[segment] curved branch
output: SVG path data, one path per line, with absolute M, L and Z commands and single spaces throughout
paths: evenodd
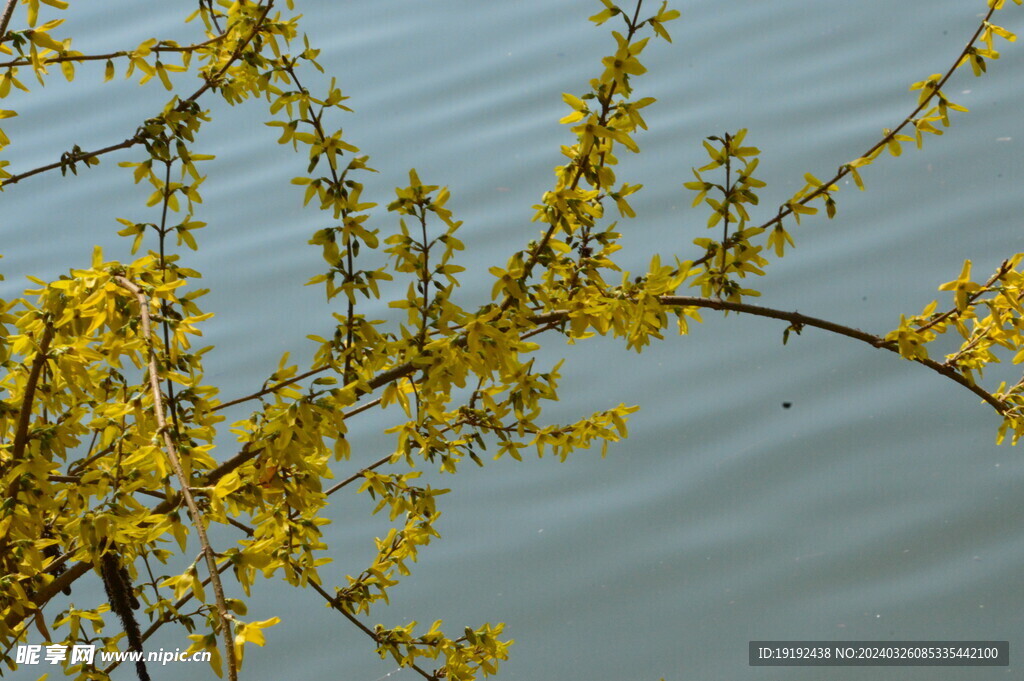
M 142 137 L 137 135 L 120 142 L 100 149 L 72 154 L 59 161 L 32 169 L 23 173 L 13 175 L 0 183 L 0 188 L 3 188 L 35 175 L 82 161 L 111 152 L 132 147 L 142 141 Z
M 394 454 L 388 454 L 375 462 L 361 469 L 344 480 L 331 487 L 324 492 L 324 497 L 329 496 L 355 481 L 363 477 L 366 472 L 371 471 L 389 462 L 393 458 Z
M 211 409 L 211 412 L 217 412 L 235 405 L 256 399 L 268 394 L 273 393 L 278 390 L 292 385 L 312 376 L 317 375 L 331 368 L 328 364 L 308 371 L 286 380 L 281 381 L 255 392 L 217 405 Z
M 884 349 L 900 354 L 896 343 L 874 335 L 850 327 L 794 312 L 790 312 L 742 303 L 738 303 L 695 297 L 665 295 L 658 297 L 662 304 L 675 307 L 697 307 L 736 312 L 787 321 L 793 324 L 813 327 L 858 340 L 877 348 Z M 1012 407 L 969 380 L 950 366 L 925 358 L 911 358 L 913 360 L 962 385 L 988 403 L 1002 416 Z
M 736 312 L 786 321 L 790 323 L 817 328 L 857 340 L 872 346 L 899 354 L 897 344 L 882 337 L 840 324 L 802 314 L 753 305 L 698 297 L 663 295 L 658 298 L 663 305 L 674 307 L 695 307 Z M 951 366 L 928 358 L 912 358 L 917 362 L 967 388 L 1003 415 L 1010 409 L 1010 405 L 971 381 Z M 412 374 L 417 369 L 412 362 L 406 362 L 378 374 L 367 382 L 368 389 L 358 391 L 358 395 L 367 394 L 384 385 Z M 538 326 L 522 335 L 523 339 L 550 330 L 570 318 L 568 310 L 557 310 L 529 316 L 529 321 Z M 217 406 L 214 411 L 253 399 L 327 370 L 330 366 L 323 366 L 254 393 Z M 258 454 L 244 446 L 242 452 L 209 473 L 205 484 L 210 484 Z M 466 336 L 460 335 L 453 342 L 460 345 L 466 342 Z M 351 482 L 350 478 L 331 488 L 331 492 Z M 371 405 L 364 405 L 349 413 L 356 413 Z M 382 460 L 371 465 L 368 470 L 383 464 Z M 362 474 L 361 470 L 353 479 Z

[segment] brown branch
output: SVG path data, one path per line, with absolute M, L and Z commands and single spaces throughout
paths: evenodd
M 897 345 L 878 336 L 839 324 L 793 312 L 788 312 L 746 304 L 694 297 L 672 296 L 662 296 L 661 301 L 664 305 L 698 307 L 739 312 L 765 317 L 773 318 L 817 328 L 855 339 L 873 346 L 898 353 Z M 953 368 L 930 359 L 914 359 L 922 364 L 966 387 L 992 406 L 999 414 L 1004 414 L 1009 407 L 1006 403 L 972 382 Z M 381 373 L 368 381 L 368 389 L 359 391 L 360 395 L 369 393 L 382 386 L 410 375 L 417 369 L 412 362 L 406 362 Z M 203 484 L 211 485 L 225 475 L 256 456 L 260 450 L 250 450 L 248 443 L 239 454 L 223 463 L 207 475 Z M 570 317 L 568 311 L 557 310 L 533 315 L 528 319 L 538 327 L 525 333 L 523 337 L 533 336 L 555 328 Z M 329 366 L 324 366 L 276 384 L 258 392 L 217 406 L 214 411 L 253 399 L 327 370 Z M 382 459 L 329 489 L 329 494 L 357 479 L 363 471 L 375 468 L 384 463 Z M 365 409 L 380 401 L 376 400 L 348 412 L 346 418 Z M 460 346 L 467 341 L 463 334 L 452 341 Z M 153 512 L 161 512 L 159 507 Z
M 677 307 L 696 307 L 730 311 L 787 321 L 793 324 L 818 328 L 861 341 L 874 347 L 884 349 L 899 354 L 898 344 L 880 337 L 853 328 L 794 312 L 782 311 L 748 304 L 694 297 L 665 295 L 659 298 L 662 304 Z M 974 383 L 954 369 L 931 359 L 914 357 L 913 360 L 962 385 L 988 403 L 1002 416 L 1012 407 Z
M 694 307 L 729 311 L 782 320 L 792 324 L 817 328 L 866 343 L 874 347 L 887 350 L 899 354 L 898 345 L 879 336 L 840 324 L 794 312 L 785 311 L 743 303 L 736 303 L 715 299 L 670 295 L 661 295 L 658 300 L 664 305 L 672 307 Z M 995 409 L 999 414 L 1004 415 L 1012 406 L 974 383 L 969 379 L 951 367 L 928 358 L 912 358 L 912 361 L 919 363 L 956 382 L 970 390 Z M 536 315 L 530 318 L 532 322 L 545 325 L 552 325 L 568 319 L 570 313 L 565 310 L 557 310 Z
M 794 312 L 783 311 L 749 304 L 686 296 L 660 296 L 661 304 L 672 307 L 694 307 L 729 311 L 774 319 L 816 328 L 854 339 L 875 347 L 898 353 L 896 345 L 881 337 L 850 327 Z M 976 385 L 954 370 L 932 360 L 914 359 L 920 363 L 966 387 L 1003 415 L 1010 408 L 1008 404 Z M 90 569 L 91 563 L 83 562 L 76 564 L 48 585 L 42 588 L 32 599 L 35 604 L 43 603 Z M 222 477 L 258 454 L 260 450 L 250 450 L 248 442 L 240 454 L 223 463 L 205 476 L 201 486 L 213 485 Z M 526 333 L 532 334 L 552 329 L 569 318 L 569 312 L 564 309 L 532 315 L 529 319 L 539 327 Z M 412 374 L 415 370 L 413 363 L 405 363 L 385 371 L 369 381 L 369 387 L 373 389 Z M 392 458 L 388 455 L 328 489 L 326 494 L 330 495 L 361 477 L 364 472 L 382 466 Z M 181 502 L 175 498 L 160 504 L 151 511 L 154 515 L 168 512 Z M 25 616 L 11 614 L 5 619 L 11 627 Z M 307 374 L 319 373 L 328 367 L 324 367 Z M 454 341 L 460 343 L 465 341 L 463 336 Z M 364 405 L 352 411 L 361 410 L 371 405 Z M 282 382 L 288 384 L 300 379 Z
M 17 0 L 7 0 L 2 17 L 0 17 L 0 45 L 7 39 L 7 31 Z
M 284 380 L 245 396 L 234 399 L 211 408 L 211 412 L 216 412 L 238 404 L 253 400 L 276 391 L 282 388 L 292 385 L 309 377 L 322 373 L 330 368 L 329 364 L 306 372 L 290 379 Z
M 119 143 L 89 152 L 81 152 L 77 154 L 69 155 L 66 159 L 32 169 L 23 173 L 13 175 L 0 183 L 0 187 L 6 187 L 29 177 L 58 168 L 64 167 L 71 163 L 75 163 L 118 150 L 129 148 L 141 142 L 142 136 L 136 135 Z
M 346 610 L 339 602 L 337 598 L 331 596 L 319 585 L 312 581 L 308 582 L 325 600 L 332 608 L 338 611 L 379 646 L 382 643 L 376 633 L 361 622 L 353 615 Z M 417 665 L 410 662 L 407 666 L 420 674 L 421 676 L 429 681 L 436 681 L 440 678 L 437 673 L 432 674 L 427 672 Z
M 214 551 L 206 533 L 204 516 L 197 506 L 168 425 L 165 418 L 155 349 L 149 315 L 149 298 L 138 286 L 123 276 L 116 276 L 115 281 L 134 295 L 139 303 L 143 339 L 148 349 L 148 370 L 150 389 L 153 399 L 154 414 L 158 427 L 158 433 L 162 435 L 165 452 L 179 482 L 181 490 L 203 551 L 213 586 L 219 620 L 217 628 L 222 637 L 230 681 L 237 681 L 237 661 L 234 648 L 230 613 L 227 605 Z
M 389 454 L 352 475 L 348 478 L 336 484 L 324 492 L 325 496 L 329 496 L 351 483 L 363 477 L 364 473 L 375 469 L 389 462 L 392 458 L 394 454 Z
M 28 430 L 32 412 L 32 405 L 41 372 L 48 358 L 47 353 L 54 334 L 53 326 L 47 323 L 29 374 L 22 400 L 15 436 L 12 448 L 12 462 L 19 462 L 24 453 L 28 438 Z
M 965 309 L 973 304 L 976 300 L 989 291 L 989 287 L 1004 276 L 1008 272 L 1012 269 L 1012 263 L 1008 260 L 1004 260 L 994 274 L 982 285 L 980 289 L 968 295 L 966 300 Z M 925 324 L 919 327 L 918 331 L 925 331 L 946 320 L 959 312 L 958 308 L 954 307 L 946 312 L 934 318 Z

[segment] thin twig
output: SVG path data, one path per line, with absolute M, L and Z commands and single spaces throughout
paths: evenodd
M 359 471 L 342 481 L 333 486 L 324 492 L 325 496 L 329 496 L 362 477 L 367 472 L 375 469 L 387 463 L 393 458 L 394 454 L 389 454 Z
M 164 159 L 165 171 L 161 216 L 161 222 L 157 229 L 159 245 L 159 266 L 162 284 L 167 284 L 166 238 L 168 233 L 167 220 L 169 208 L 169 200 L 172 194 L 171 189 L 171 171 L 173 163 L 168 149 L 168 158 Z M 169 407 L 175 438 L 179 436 L 179 425 L 177 401 L 173 384 L 169 374 L 165 380 Z M 169 304 L 166 300 L 161 300 L 161 325 L 165 349 L 169 352 L 171 347 L 170 343 Z
M 890 131 L 858 158 L 867 158 L 890 142 L 908 125 L 914 120 L 916 116 L 930 104 L 933 99 L 939 95 L 941 89 L 961 64 L 962 59 L 966 56 L 983 31 L 996 10 L 994 3 L 990 3 L 990 9 L 984 17 L 973 35 L 965 47 L 931 92 L 899 125 Z M 831 179 L 825 182 L 808 195 L 801 198 L 798 203 L 804 205 L 827 191 L 829 187 L 850 173 L 850 168 L 849 164 L 844 164 Z M 760 229 L 766 229 L 778 223 L 794 211 L 788 203 L 780 207 L 778 214 L 770 220 L 759 226 Z
M 343 414 L 343 420 L 346 420 L 373 407 L 378 405 L 382 402 L 382 398 L 378 398 L 376 399 L 354 408 L 348 411 Z
M 322 596 L 332 608 L 339 612 L 376 643 L 380 645 L 381 641 L 375 632 L 366 626 L 353 615 L 343 608 L 336 598 L 331 596 L 319 585 L 310 580 L 309 585 Z M 432 674 L 427 672 L 417 665 L 410 662 L 407 666 L 417 672 L 422 676 L 429 681 L 435 681 L 439 678 L 436 673 Z
M 723 206 L 724 210 L 723 221 L 723 236 L 721 248 L 721 281 L 716 293 L 720 297 L 727 280 L 726 274 L 727 252 L 725 245 L 728 240 L 731 211 L 731 197 L 732 193 L 731 178 L 731 160 L 732 156 L 731 139 L 730 133 L 724 133 L 725 154 L 725 165 L 726 179 L 725 186 L 722 190 L 723 194 Z
M 554 220 L 534 249 L 530 252 L 524 267 L 520 281 L 525 283 L 539 260 L 543 251 L 554 235 L 561 221 L 560 217 Z M 608 117 L 611 111 L 612 99 L 615 93 L 617 82 L 613 80 L 606 97 L 601 101 L 602 109 L 599 117 L 598 126 L 602 127 L 607 124 Z M 590 153 L 592 146 L 585 150 L 581 150 L 576 162 L 575 173 L 569 187 L 570 191 L 576 188 L 584 173 L 583 167 Z M 643 0 L 638 0 L 632 21 L 629 21 L 629 27 L 625 40 L 628 45 L 639 28 L 637 22 L 639 13 Z M 511 294 L 507 294 L 500 307 L 502 311 L 506 311 L 513 303 L 513 298 Z
M 1010 260 L 1004 260 L 994 274 L 976 291 L 967 296 L 966 300 L 965 309 L 973 304 L 979 297 L 988 292 L 990 287 L 1012 269 L 1012 264 Z M 921 333 L 944 321 L 954 315 L 959 313 L 958 307 L 955 307 L 936 317 L 917 329 Z
M 20 174 L 13 175 L 0 183 L 2 187 L 15 184 L 26 178 L 51 170 L 63 167 L 70 163 L 76 163 L 115 151 L 129 148 L 142 141 L 142 136 L 136 135 L 121 142 L 89 152 L 82 152 L 56 162 L 38 167 Z
M 130 50 L 123 50 L 105 54 L 83 55 L 62 55 L 40 59 L 42 66 L 65 62 L 81 62 L 107 60 L 130 56 L 134 52 Z M 168 52 L 191 52 L 210 45 L 225 38 L 225 34 L 221 34 L 200 43 L 184 46 L 156 45 L 149 50 L 153 53 Z M 0 69 L 33 65 L 31 59 L 24 58 L 0 63 Z
M 265 395 L 275 392 L 280 389 L 292 385 L 309 377 L 322 373 L 332 367 L 326 365 L 311 370 L 286 380 L 281 381 L 253 393 L 220 404 L 212 408 L 210 412 L 217 412 L 235 405 L 256 399 Z
M 347 383 L 352 380 L 355 315 L 355 298 L 351 294 L 346 296 L 347 300 L 347 306 L 345 336 L 345 354 L 343 380 Z M 327 137 L 322 121 L 323 104 L 318 112 L 311 106 L 308 110 L 309 119 L 305 121 L 313 127 L 320 141 L 323 142 Z M 355 275 L 354 255 L 351 243 L 344 241 L 345 251 L 345 283 L 351 283 Z M 328 156 L 328 162 L 333 187 L 344 195 L 346 191 L 341 182 L 347 171 L 339 178 L 334 156 Z M 303 94 L 309 95 L 309 91 L 302 85 L 297 73 L 291 64 L 285 68 L 295 84 Z M 341 210 L 342 222 L 347 221 L 351 209 L 347 206 Z M 351 235 L 350 239 L 357 238 Z

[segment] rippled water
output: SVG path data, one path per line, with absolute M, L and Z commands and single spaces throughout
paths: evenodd
M 442 540 L 430 548 L 381 618 L 389 624 L 444 618 L 450 630 L 502 620 L 516 642 L 503 679 L 968 679 L 967 671 L 748 668 L 746 643 L 753 639 L 1010 639 L 1012 652 L 1021 647 L 1024 467 L 1019 450 L 993 445 L 998 418 L 967 391 L 929 371 L 852 341 L 809 330 L 781 346 L 782 323 L 707 313 L 690 337 L 669 339 L 639 357 L 606 340 L 550 349 L 545 357 L 568 356 L 562 395 L 550 418 L 566 420 L 624 401 L 643 407 L 631 422 L 631 437 L 602 460 L 596 452 L 579 452 L 569 461 L 502 461 L 444 480 Z M 643 56 L 650 73 L 635 83 L 638 96 L 655 96 L 639 158 L 623 158 L 618 177 L 647 185 L 633 203 L 640 217 L 626 224 L 625 267 L 643 268 L 653 252 L 685 255 L 705 220 L 679 186 L 702 160 L 701 137 L 747 127 L 749 141 L 762 149 L 763 207 L 788 199 L 808 171 L 822 177 L 858 155 L 913 108 L 907 85 L 946 68 L 973 30 L 985 3 L 978 0 L 700 2 L 674 3 L 684 14 L 672 27 L 675 44 L 652 43 Z M 615 43 L 586 20 L 597 1 L 472 3 L 451 1 L 320 2 L 302 3 L 306 29 L 356 111 L 343 122 L 347 138 L 368 153 L 380 174 L 367 180 L 367 196 L 383 204 L 413 165 L 425 181 L 449 185 L 467 249 L 467 301 L 486 289 L 486 268 L 534 236 L 530 207 L 550 184 L 568 133 L 555 123 L 565 112 L 560 93 L 581 91 Z M 867 169 L 867 193 L 843 186 L 836 220 L 807 219 L 794 233 L 798 246 L 762 281 L 763 302 L 882 333 L 935 298 L 937 284 L 955 278 L 965 257 L 984 273 L 1024 246 L 1020 221 L 1024 91 L 1024 48 L 1009 45 L 982 80 L 961 73 L 945 89 L 970 109 L 945 136 Z M 321 267 L 317 251 L 303 243 L 323 216 L 300 209 L 301 194 L 286 181 L 304 171 L 301 159 L 275 144 L 261 104 L 231 109 L 210 102 L 219 118 L 204 131 L 198 150 L 218 154 L 205 187 L 200 253 L 190 258 L 212 289 L 209 375 L 232 397 L 260 383 L 285 349 L 307 359 L 312 346 L 302 338 L 330 326 L 320 291 L 300 285 Z M 0 234 L 5 297 L 29 274 L 52 276 L 88 259 L 92 243 L 106 244 L 109 257 L 128 258 L 113 216 L 143 219 L 146 190 L 130 186 L 127 172 L 108 161 L 74 181 L 35 178 L 7 191 Z M 90 149 L 122 139 L 162 105 L 163 92 L 124 83 L 92 88 L 85 67 L 77 90 L 54 82 L 24 102 L 8 100 L 16 171 L 52 160 L 73 143 Z M 395 667 L 375 661 L 368 641 L 309 594 L 280 589 L 252 606 L 253 619 L 279 614 L 286 621 L 268 633 L 269 648 L 247 653 L 247 678 L 376 681 Z M 82 50 L 104 50 L 167 34 L 188 8 L 139 9 L 131 2 L 75 7 Z M 353 497 L 334 504 L 334 583 L 362 568 L 372 552 L 367 500 Z M 354 467 L 386 452 L 381 417 L 357 425 Z M 997 22 L 1024 32 L 1024 11 L 1012 5 Z M 970 673 L 969 678 L 1012 675 L 1020 664 Z M 380 212 L 376 226 L 388 228 L 393 218 Z M 389 681 L 417 678 L 402 670 Z

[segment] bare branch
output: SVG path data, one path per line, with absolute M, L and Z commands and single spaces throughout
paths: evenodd
M 376 634 L 353 615 L 345 610 L 337 600 L 336 598 L 330 596 L 320 585 L 313 581 L 309 581 L 309 585 L 321 595 L 333 609 L 337 610 L 361 631 L 373 640 L 379 645 L 381 642 Z M 429 681 L 437 681 L 439 677 L 436 673 L 432 674 L 427 672 L 415 664 L 411 663 L 405 666 L 407 666 L 415 671 Z
M 697 307 L 730 311 L 783 320 L 795 324 L 813 327 L 858 340 L 867 344 L 899 354 L 897 344 L 877 336 L 853 328 L 794 312 L 788 312 L 753 305 L 703 298 L 679 296 L 661 296 L 662 304 L 680 307 Z M 913 358 L 913 360 L 960 384 L 980 397 L 994 408 L 999 414 L 1004 414 L 1012 407 L 974 383 L 951 367 L 927 358 Z

